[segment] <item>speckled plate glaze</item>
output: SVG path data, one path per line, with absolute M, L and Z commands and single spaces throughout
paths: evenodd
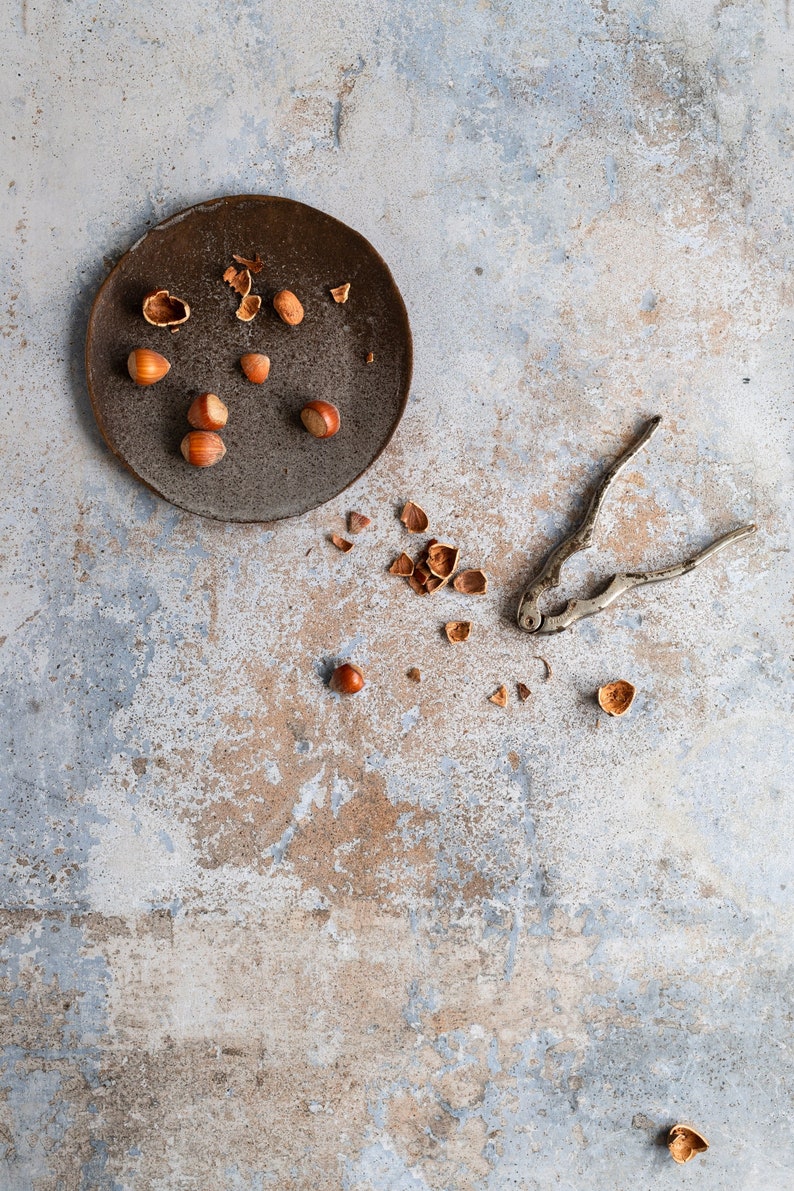
M 373 463 L 393 436 L 407 402 L 412 370 L 412 340 L 405 306 L 386 263 L 365 238 L 335 219 L 305 204 L 270 196 L 237 196 L 216 199 L 181 212 L 149 231 L 117 264 L 98 291 L 89 320 L 86 353 L 88 387 L 97 423 L 110 449 L 145 484 L 169 502 L 191 512 L 225 521 L 260 522 L 300 515 L 341 493 Z M 183 461 L 179 444 L 187 431 L 186 412 L 194 397 L 207 390 L 218 394 L 230 410 L 222 435 L 228 454 L 214 467 L 199 470 Z M 262 308 L 251 324 L 235 318 L 239 298 L 221 279 L 234 253 L 253 260 L 258 251 L 265 266 L 253 279 L 252 292 L 262 295 Z M 176 333 L 147 324 L 140 311 L 144 293 L 160 286 L 190 303 L 191 317 Z M 314 440 L 301 425 L 299 411 L 309 399 L 328 399 L 340 409 L 341 429 L 332 440 Z M 135 347 L 153 348 L 170 360 L 171 370 L 151 387 L 137 387 L 127 374 L 126 359 Z M 272 296 L 283 287 L 296 293 L 305 307 L 304 321 L 295 328 L 283 324 L 272 308 Z M 270 378 L 262 385 L 251 385 L 238 366 L 242 353 L 260 351 L 271 358 Z M 349 281 L 349 301 L 337 305 L 328 290 Z

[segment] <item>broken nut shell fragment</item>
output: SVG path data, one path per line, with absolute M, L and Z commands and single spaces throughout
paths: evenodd
M 524 703 L 531 695 L 531 690 L 523 682 L 517 682 L 517 693 L 520 700 Z
M 156 383 L 164 377 L 170 369 L 170 362 L 159 353 L 149 349 L 139 348 L 133 350 L 128 357 L 127 365 L 129 374 L 135 383 L 141 386 L 148 386 Z
M 400 520 L 411 533 L 423 533 L 427 530 L 429 522 L 427 515 L 422 508 L 412 501 L 407 501 L 404 506 L 400 516 Z
M 470 637 L 472 628 L 472 623 L 467 621 L 454 621 L 445 623 L 445 632 L 448 640 L 452 643 L 464 642 Z
M 270 360 L 268 356 L 258 353 L 246 353 L 240 359 L 240 364 L 243 372 L 249 381 L 256 384 L 264 383 L 269 374 L 270 368 Z
M 250 293 L 252 285 L 252 277 L 247 267 L 239 270 L 233 266 L 229 266 L 225 271 L 223 275 L 223 280 L 244 299 Z
M 236 317 L 240 320 L 246 322 L 251 322 L 261 308 L 261 296 L 254 294 L 250 294 L 242 298 L 236 313 Z
M 478 569 L 471 569 L 460 572 L 455 578 L 453 582 L 453 587 L 459 592 L 464 594 L 481 595 L 487 593 L 487 577 L 483 571 Z
M 255 260 L 250 260 L 239 255 L 233 253 L 233 260 L 246 268 L 252 273 L 259 273 L 263 267 L 264 263 L 257 252 Z
M 508 694 L 507 689 L 503 684 L 491 695 L 489 697 L 489 701 L 501 707 L 506 707 L 508 700 Z
M 214 393 L 203 393 L 194 400 L 187 411 L 187 421 L 194 428 L 207 431 L 215 431 L 224 427 L 228 419 L 228 408 Z
M 670 1130 L 667 1141 L 668 1148 L 673 1160 L 680 1164 L 684 1164 L 698 1154 L 706 1151 L 709 1147 L 708 1141 L 696 1130 L 689 1125 L 681 1124 L 676 1124 Z
M 346 553 L 353 549 L 354 544 L 335 533 L 330 535 L 330 540 L 334 546 L 342 552 Z
M 371 524 L 371 519 L 365 515 L 355 511 L 351 511 L 348 515 L 348 529 L 351 534 L 355 535 L 360 533 Z
M 412 681 L 417 683 L 421 682 L 421 673 L 419 669 L 415 667 L 411 667 L 407 672 L 408 679 Z
M 302 409 L 300 415 L 302 423 L 308 432 L 315 438 L 322 439 L 333 437 L 340 430 L 340 415 L 338 409 L 331 403 L 321 400 L 316 400 L 308 403 Z
M 427 566 L 433 575 L 442 580 L 447 581 L 457 568 L 459 557 L 459 551 L 457 547 L 443 543 L 435 542 L 427 548 L 426 553 Z
M 273 300 L 274 308 L 283 322 L 291 326 L 297 326 L 304 318 L 304 308 L 295 294 L 288 290 L 281 290 L 274 295 Z
M 142 303 L 142 311 L 144 319 L 153 326 L 170 327 L 180 325 L 188 320 L 190 313 L 190 308 L 187 302 L 171 294 L 164 288 L 159 288 L 149 291 L 144 297 Z
M 345 283 L 345 284 L 335 287 L 330 290 L 331 295 L 336 303 L 346 303 L 350 289 L 350 283 Z
M 351 663 L 343 663 L 334 670 L 329 682 L 330 688 L 338 694 L 349 694 L 356 693 L 362 689 L 365 683 L 362 671 L 359 667 Z
M 181 452 L 186 461 L 195 467 L 204 468 L 212 466 L 221 460 L 226 452 L 226 448 L 222 440 L 216 433 L 199 430 L 192 430 L 184 437 L 181 443 Z
M 625 680 L 618 680 L 598 689 L 598 702 L 601 708 L 610 716 L 622 716 L 630 709 L 636 693 L 636 689 L 633 684 Z
M 414 572 L 414 562 L 404 551 L 391 565 L 388 573 L 407 578 L 412 577 Z

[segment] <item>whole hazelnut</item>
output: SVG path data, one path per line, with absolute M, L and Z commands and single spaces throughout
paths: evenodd
M 240 364 L 243 372 L 249 381 L 256 384 L 262 383 L 267 379 L 270 369 L 270 360 L 268 356 L 260 353 L 246 353 L 240 359 Z
M 194 466 L 202 468 L 213 466 L 223 458 L 226 452 L 226 448 L 221 438 L 216 433 L 200 430 L 192 430 L 184 437 L 181 443 L 181 452 L 186 461 Z
M 150 349 L 136 348 L 129 354 L 127 364 L 129 373 L 134 382 L 141 386 L 151 385 L 162 379 L 170 369 L 171 365 L 167 359 L 159 353 Z
M 335 435 L 340 429 L 340 416 L 337 407 L 327 401 L 317 400 L 308 403 L 301 411 L 300 417 L 304 426 L 313 437 L 321 439 L 329 438 Z
M 350 694 L 359 692 L 363 687 L 365 682 L 361 668 L 351 663 L 343 663 L 334 670 L 329 683 L 330 688 L 338 694 Z
M 187 414 L 187 420 L 191 426 L 199 430 L 212 431 L 218 430 L 224 427 L 228 419 L 228 408 L 214 393 L 203 393 L 196 398 L 189 407 Z

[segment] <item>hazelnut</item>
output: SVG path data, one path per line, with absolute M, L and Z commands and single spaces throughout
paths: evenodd
M 598 689 L 598 702 L 602 709 L 610 716 L 622 716 L 630 709 L 636 693 L 636 689 L 633 684 L 625 680 L 618 680 Z
M 404 506 L 401 514 L 400 519 L 410 533 L 423 533 L 427 530 L 429 522 L 426 514 L 423 509 L 414 502 L 408 501 Z
M 150 325 L 165 327 L 174 327 L 187 321 L 190 315 L 190 306 L 183 300 L 170 294 L 168 290 L 163 288 L 157 288 L 148 292 L 144 297 L 142 303 L 142 312 L 145 319 Z
M 164 377 L 170 369 L 171 365 L 167 359 L 157 352 L 147 349 L 139 348 L 133 350 L 129 355 L 127 363 L 129 373 L 134 382 L 141 386 L 148 386 L 156 383 Z
M 683 1164 L 687 1162 L 697 1154 L 705 1152 L 709 1147 L 709 1143 L 699 1132 L 689 1125 L 681 1124 L 676 1124 L 669 1131 L 667 1143 L 670 1154 L 676 1163 Z
M 331 295 L 336 303 L 346 303 L 350 289 L 350 283 L 346 283 L 330 290 Z
M 340 417 L 338 409 L 331 403 L 321 400 L 316 400 L 308 403 L 301 411 L 300 415 L 303 425 L 312 436 L 319 439 L 332 438 L 340 429 Z
M 226 448 L 221 438 L 216 433 L 200 430 L 192 430 L 184 437 L 181 443 L 181 452 L 186 461 L 194 466 L 202 468 L 213 466 L 223 458 L 226 452 Z
M 239 320 L 247 322 L 252 321 L 258 312 L 261 306 L 261 296 L 254 294 L 250 294 L 242 298 L 235 315 Z
M 245 298 L 250 292 L 252 284 L 251 274 L 247 268 L 239 270 L 235 269 L 233 265 L 224 270 L 223 279 L 233 290 L 239 294 L 241 298 Z
M 304 308 L 294 293 L 288 290 L 281 290 L 274 295 L 273 305 L 283 322 L 291 326 L 297 326 L 304 318 Z
M 187 412 L 187 419 L 190 425 L 197 429 L 207 431 L 215 431 L 224 427 L 228 418 L 228 408 L 214 393 L 203 393 L 193 401 Z
M 351 663 L 343 663 L 334 670 L 329 682 L 330 688 L 338 694 L 349 694 L 356 693 L 362 689 L 365 683 L 362 671 L 359 667 Z
M 487 578 L 484 571 L 477 569 L 461 571 L 455 578 L 453 582 L 453 587 L 459 592 L 465 594 L 481 595 L 486 593 L 487 589 Z
M 472 626 L 471 622 L 461 621 L 453 621 L 445 624 L 445 632 L 448 640 L 452 643 L 464 642 L 468 639 L 471 633 Z
M 249 381 L 256 384 L 261 384 L 267 379 L 270 369 L 270 360 L 268 356 L 257 353 L 246 353 L 240 359 L 240 364 L 243 372 Z

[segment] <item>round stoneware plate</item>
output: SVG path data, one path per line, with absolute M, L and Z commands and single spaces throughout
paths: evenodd
M 151 230 L 121 259 L 100 287 L 90 316 L 86 348 L 87 381 L 95 417 L 108 446 L 140 480 L 172 504 L 198 514 L 226 521 L 268 521 L 302 514 L 339 494 L 367 469 L 389 443 L 406 405 L 412 372 L 412 342 L 406 309 L 387 265 L 366 239 L 334 218 L 301 203 L 269 196 L 223 197 L 183 211 Z M 223 459 L 210 468 L 193 468 L 181 457 L 180 442 L 190 429 L 185 415 L 194 397 L 206 391 L 216 393 L 229 408 L 228 425 L 220 432 L 228 451 Z M 248 324 L 235 317 L 240 298 L 222 279 L 235 254 L 265 262 L 250 291 L 262 296 L 262 308 Z M 161 286 L 190 304 L 190 318 L 175 332 L 146 323 L 140 310 L 144 294 Z M 307 401 L 320 398 L 334 403 L 340 411 L 341 429 L 332 439 L 315 440 L 303 427 L 298 413 Z M 127 357 L 133 348 L 152 348 L 167 358 L 172 368 L 161 381 L 145 388 L 134 384 L 127 371 Z M 284 324 L 273 309 L 272 296 L 280 289 L 293 290 L 305 308 L 305 318 L 296 328 Z M 271 357 L 271 373 L 263 385 L 251 384 L 240 369 L 240 356 L 257 351 Z M 329 290 L 350 282 L 348 302 L 335 303 Z

